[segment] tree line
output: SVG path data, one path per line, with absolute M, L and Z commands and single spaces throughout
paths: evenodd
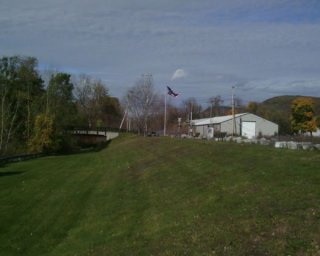
M 223 105 L 224 101 L 220 95 L 209 97 L 208 102 L 209 107 L 205 108 L 193 97 L 183 100 L 182 105 L 178 107 L 170 103 L 167 106 L 167 126 L 170 134 L 178 132 L 178 130 L 183 133 L 188 133 L 190 120 L 195 119 L 212 117 L 226 115 L 232 115 L 234 110 L 235 114 L 247 111 L 279 124 L 279 135 L 311 134 L 320 127 L 320 112 L 314 99 L 310 97 L 277 97 L 277 99 L 269 99 L 270 103 L 259 103 L 251 101 L 245 106 L 240 98 L 234 96 L 234 108 Z M 136 83 L 133 87 L 129 88 L 123 102 L 123 107 L 127 110 L 129 117 L 133 122 L 132 128 L 145 135 L 150 130 L 162 130 L 164 121 L 164 102 L 162 97 L 154 91 L 152 76 L 148 75 L 143 75 Z M 178 118 L 182 119 L 182 125 L 178 127 Z M 289 102 L 280 102 L 285 99 L 289 98 Z
M 146 136 L 151 130 L 162 134 L 164 123 L 164 102 L 163 95 L 158 93 L 155 89 L 152 76 L 148 74 L 139 78 L 133 86 L 129 87 L 121 101 L 117 98 L 110 96 L 107 86 L 100 80 L 94 79 L 86 75 L 72 76 L 68 73 L 49 70 L 39 72 L 37 59 L 33 57 L 13 56 L 5 56 L 0 59 L 0 95 L 1 99 L 0 118 L 0 155 L 24 152 L 64 152 L 70 150 L 75 146 L 69 131 L 74 127 L 84 127 L 91 129 L 106 127 L 119 128 L 120 123 L 124 123 L 123 128 Z M 230 114 L 230 109 L 222 106 L 223 101 L 220 96 L 209 98 L 210 108 L 204 109 L 194 97 L 185 99 L 179 107 L 172 101 L 168 95 L 167 110 L 167 128 L 169 133 L 176 133 L 178 129 L 178 118 L 183 119 L 179 131 L 187 134 L 191 119 L 203 118 L 217 115 Z
M 152 75 L 147 74 L 138 79 L 134 85 L 129 88 L 121 101 L 117 98 L 110 96 L 107 86 L 100 80 L 94 79 L 86 75 L 73 76 L 64 72 L 47 71 L 39 72 L 37 59 L 33 57 L 11 56 L 5 56 L 0 59 L 0 155 L 24 152 L 64 152 L 70 150 L 75 146 L 70 131 L 73 127 L 85 127 L 92 129 L 103 127 L 122 128 L 145 135 L 152 131 L 162 134 L 164 125 L 164 96 L 155 91 Z M 247 106 L 243 106 L 241 99 L 235 98 L 235 112 L 239 113 L 244 111 L 253 113 L 279 124 L 281 134 L 290 134 L 307 132 L 311 133 L 320 126 L 320 119 L 316 114 L 313 100 L 309 98 L 299 98 L 292 101 L 291 108 L 286 112 L 274 107 L 250 101 Z M 169 97 L 166 106 L 167 112 L 166 125 L 168 133 L 187 133 L 189 128 L 190 120 L 232 114 L 232 106 L 223 106 L 224 101 L 219 94 L 208 99 L 209 107 L 205 108 L 193 97 L 183 100 L 181 105 L 177 106 Z M 182 122 L 178 124 L 178 118 L 181 118 Z
M 71 148 L 73 143 L 70 133 L 67 132 L 67 127 L 89 126 L 93 128 L 104 126 L 117 127 L 122 114 L 121 106 L 118 99 L 110 96 L 107 87 L 102 81 L 93 79 L 85 75 L 73 77 L 69 73 L 49 71 L 40 73 L 38 70 L 38 63 L 37 59 L 33 57 L 11 56 L 5 56 L 0 58 L 0 121 L 1 125 L 0 130 L 0 155 L 27 152 L 62 152 Z
M 260 116 L 265 118 L 278 124 L 279 126 L 279 133 L 282 135 L 289 135 L 308 134 L 312 135 L 320 126 L 320 99 L 318 98 L 307 97 L 297 96 L 280 96 L 268 100 L 262 103 L 252 102 L 254 101 L 249 102 L 246 107 L 246 111 Z

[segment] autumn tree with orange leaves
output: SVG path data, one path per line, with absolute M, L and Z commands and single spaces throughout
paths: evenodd
M 310 136 L 317 129 L 316 120 L 314 116 L 314 106 L 315 104 L 312 98 L 308 97 L 299 97 L 292 102 L 291 109 L 291 123 L 292 131 L 295 133 L 303 133 L 310 132 Z

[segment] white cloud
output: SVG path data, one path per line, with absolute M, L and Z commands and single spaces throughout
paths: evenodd
M 177 69 L 174 73 L 171 78 L 171 80 L 175 80 L 183 78 L 187 76 L 187 72 L 183 69 Z

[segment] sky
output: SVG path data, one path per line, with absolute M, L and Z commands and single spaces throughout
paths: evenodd
M 180 94 L 178 102 L 193 96 L 204 106 L 210 97 L 220 95 L 226 104 L 230 104 L 233 85 L 235 96 L 243 100 L 244 104 L 250 101 L 261 101 L 275 96 L 290 95 L 320 96 L 320 0 L 153 0 L 0 0 L 0 56 L 11 55 L 33 56 L 38 59 L 40 71 L 51 69 L 76 75 L 85 74 L 101 80 L 108 86 L 110 95 L 122 98 L 128 89 L 144 74 L 151 74 L 156 90 L 163 94 L 167 85 Z

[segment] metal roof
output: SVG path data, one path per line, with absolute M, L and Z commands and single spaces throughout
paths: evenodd
M 204 125 L 215 124 L 219 124 L 227 121 L 232 120 L 233 116 L 234 115 L 229 115 L 225 116 L 221 116 L 210 118 L 198 119 L 192 120 L 192 125 L 199 126 Z M 235 117 L 236 118 L 240 117 L 249 113 L 239 113 L 241 114 L 236 114 Z

